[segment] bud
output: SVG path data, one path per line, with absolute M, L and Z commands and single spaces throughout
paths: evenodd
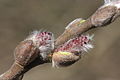
M 24 41 L 23 41 L 16 47 L 14 52 L 15 60 L 16 63 L 24 67 L 34 60 L 38 55 L 39 51 L 38 48 L 37 48 L 33 45 L 33 41 L 31 40 L 26 40 Z
M 40 55 L 43 59 L 44 61 L 46 59 L 49 53 L 51 53 L 51 52 L 54 48 L 54 35 L 50 32 L 42 31 L 44 32 L 40 31 L 33 31 L 32 34 L 25 40 L 32 40 L 34 45 L 40 50 Z
M 120 0 L 104 0 L 104 4 L 106 5 L 103 6 L 117 6 L 115 7 L 120 8 Z
M 52 63 L 53 67 L 68 66 L 74 63 L 80 59 L 83 52 L 87 52 L 90 48 L 93 48 L 92 44 L 91 46 L 91 41 L 93 36 L 86 35 L 83 35 L 79 36 L 70 40 L 67 42 L 61 45 L 56 49 L 55 50 L 52 57 Z
M 52 61 L 52 66 L 55 67 L 65 67 L 71 65 L 80 59 L 81 55 L 80 57 L 80 53 L 74 53 L 66 52 L 58 51 L 60 52 L 56 52 L 53 54 Z
M 91 17 L 91 22 L 93 26 L 97 27 L 104 26 L 111 23 L 112 22 L 119 16 L 120 16 L 120 0 L 104 0 L 104 2 L 105 4 L 98 9 Z
M 81 18 L 78 18 L 74 20 L 70 23 L 69 23 L 65 29 L 68 29 L 74 26 L 76 26 L 80 25 L 86 21 L 87 20 L 85 20 Z

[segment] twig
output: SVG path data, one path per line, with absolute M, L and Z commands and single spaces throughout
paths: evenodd
M 91 29 L 101 27 L 107 25 L 108 25 L 114 21 L 120 14 L 120 0 L 115 2 L 110 2 L 105 4 L 102 6 L 97 10 L 96 11 L 95 13 L 84 22 L 81 24 L 80 23 L 81 19 L 77 19 L 75 22 L 71 22 L 73 23 L 68 26 L 70 27 L 66 26 L 68 27 L 64 32 L 63 34 L 58 37 L 55 43 L 56 46 L 60 45 L 61 44 L 62 44 L 68 40 L 72 37 L 77 36 L 75 35 L 81 34 Z
M 81 19 L 79 19 L 75 20 L 68 25 L 66 30 L 65 30 L 63 34 L 58 37 L 55 42 L 55 47 L 56 47 L 64 43 L 69 40 L 69 39 L 85 32 L 94 28 L 102 27 L 103 26 L 108 25 L 114 21 L 120 14 L 120 0 L 111 1 L 109 0 L 105 0 L 105 4 L 97 10 L 96 11 L 94 14 L 85 21 L 84 20 L 81 24 Z M 0 80 L 22 80 L 22 77 L 20 76 L 23 76 L 25 72 L 26 72 L 36 66 L 39 65 L 46 63 L 50 62 L 48 61 L 50 60 L 46 61 L 43 61 L 38 55 L 38 51 L 35 49 L 31 50 L 32 48 L 30 47 L 30 52 L 23 49 L 24 50 L 20 52 L 19 50 L 17 51 L 18 55 L 17 53 L 18 58 L 15 59 L 15 61 L 11 68 L 6 72 L 4 74 L 0 75 Z M 22 61 L 20 58 L 19 60 L 19 56 L 22 56 L 23 57 Z M 25 43 L 31 43 L 29 42 L 31 41 L 27 42 Z M 23 43 L 25 44 L 24 41 Z M 25 53 L 27 52 L 28 54 Z

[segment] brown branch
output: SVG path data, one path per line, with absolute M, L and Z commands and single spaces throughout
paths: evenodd
M 0 76 L 0 80 L 15 80 L 15 79 L 23 70 L 23 66 L 22 68 L 19 64 L 13 63 L 12 67 L 6 72 Z
M 69 40 L 69 39 L 85 32 L 94 28 L 102 27 L 103 26 L 108 25 L 114 21 L 120 14 L 120 1 L 116 1 L 116 2 L 107 3 L 101 7 L 97 10 L 96 11 L 95 13 L 84 22 L 81 23 L 81 19 L 78 19 L 73 22 L 69 24 L 67 28 L 62 35 L 61 35 L 56 39 L 55 44 L 56 47 L 64 43 Z M 39 53 L 35 47 L 33 45 L 31 41 L 24 41 L 16 48 L 15 53 L 15 61 L 11 68 L 6 72 L 4 74 L 0 75 L 0 80 L 22 80 L 22 76 L 28 71 L 34 67 L 38 65 L 45 64 L 43 63 L 48 63 L 49 61 L 50 60 L 46 61 L 43 61 L 38 54 Z M 23 45 L 27 45 L 29 47 L 24 46 L 23 48 Z M 22 52 L 21 50 L 22 48 Z M 22 56 L 22 60 L 21 58 Z
M 68 40 L 72 37 L 77 36 L 75 35 L 81 34 L 91 29 L 101 27 L 107 25 L 108 25 L 114 21 L 120 14 L 120 8 L 116 8 L 118 7 L 111 5 L 107 6 L 105 5 L 101 7 L 95 12 L 95 13 L 84 22 L 81 24 L 80 23 L 81 19 L 80 19 L 73 23 L 69 25 L 69 27 L 65 30 L 63 34 L 58 37 L 55 43 L 56 46 L 60 45 L 61 44 L 62 44 Z M 120 5 L 120 1 L 118 4 Z

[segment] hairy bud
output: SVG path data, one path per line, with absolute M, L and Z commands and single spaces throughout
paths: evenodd
M 51 52 L 54 48 L 54 35 L 50 32 L 42 31 L 44 32 L 40 31 L 36 31 L 32 32 L 32 34 L 25 40 L 32 40 L 34 45 L 40 50 L 40 55 L 43 59 L 44 61 L 46 59 L 49 53 L 51 53 Z
M 53 67 L 68 66 L 74 63 L 80 59 L 81 58 L 81 54 L 84 52 L 88 52 L 86 51 L 89 50 L 89 49 L 94 47 L 91 45 L 91 41 L 93 36 L 85 35 L 87 36 L 82 35 L 80 36 L 79 36 L 70 40 L 67 42 L 61 45 L 56 49 L 55 48 L 55 52 L 53 54 L 52 59 L 52 63 Z

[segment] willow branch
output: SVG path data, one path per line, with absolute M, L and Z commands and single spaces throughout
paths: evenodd
M 65 30 L 55 41 L 55 45 L 56 47 L 64 43 L 73 37 L 74 37 L 85 32 L 94 28 L 102 27 L 110 24 L 114 21 L 116 20 L 116 19 L 120 14 L 120 0 L 111 1 L 109 0 L 105 0 L 105 4 L 96 10 L 96 12 L 86 20 L 81 22 L 81 18 L 75 20 L 70 23 Z M 27 48 L 27 51 L 22 48 L 24 50 L 20 51 L 19 52 L 19 48 L 16 53 L 19 53 L 17 54 L 16 55 L 17 58 L 16 58 L 14 63 L 10 69 L 6 72 L 1 75 L 0 76 L 0 80 L 22 80 L 22 76 L 28 71 L 34 67 L 45 63 L 47 63 L 50 61 L 43 61 L 43 60 L 39 58 L 38 53 L 38 52 L 34 47 L 34 46 L 31 47 L 30 43 L 33 44 L 29 41 L 25 43 L 24 42 L 19 45 L 25 44 L 30 46 L 28 50 Z M 20 57 L 18 56 L 22 56 L 23 58 L 22 60 L 18 58 Z
M 119 1 L 111 2 L 105 4 L 98 9 L 97 9 L 95 13 L 84 22 L 81 24 L 81 18 L 79 19 L 74 20 L 74 21 L 67 26 L 68 28 L 64 31 L 62 35 L 59 36 L 56 41 L 55 44 L 57 46 L 64 43 L 71 38 L 77 36 L 75 35 L 81 34 L 85 32 L 94 28 L 102 27 L 108 25 L 114 21 L 114 19 L 115 21 L 118 16 L 119 18 L 120 12 L 120 0 Z

